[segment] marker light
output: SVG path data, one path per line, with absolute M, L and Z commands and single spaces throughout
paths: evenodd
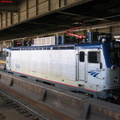
M 116 69 L 118 67 L 116 65 L 112 65 L 111 68 L 112 69 Z

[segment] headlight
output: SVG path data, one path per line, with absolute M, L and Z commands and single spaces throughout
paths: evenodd
M 115 84 L 117 82 L 119 82 L 120 78 L 116 77 L 114 79 Z

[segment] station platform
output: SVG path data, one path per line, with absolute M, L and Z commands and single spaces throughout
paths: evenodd
M 0 69 L 5 69 L 6 62 L 6 58 L 0 57 Z
M 5 64 L 6 64 L 6 61 L 4 60 L 0 60 L 0 63 Z
M 4 56 L 0 56 L 0 63 L 5 64 L 6 64 L 6 57 Z

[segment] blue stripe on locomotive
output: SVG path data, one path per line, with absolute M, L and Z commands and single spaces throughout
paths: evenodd
M 110 43 L 107 43 L 103 44 L 103 52 L 106 64 L 107 68 L 110 68 L 111 66 L 110 58 L 109 54 L 110 56 L 109 52 L 111 48 L 111 47 Z

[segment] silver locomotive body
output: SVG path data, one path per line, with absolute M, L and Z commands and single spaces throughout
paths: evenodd
M 111 43 L 102 43 L 100 44 L 76 45 L 72 45 L 52 46 L 39 46 L 25 47 L 13 48 L 8 50 L 8 55 L 6 61 L 6 67 L 7 71 L 31 77 L 35 79 L 38 79 L 52 83 L 62 85 L 65 87 L 69 87 L 78 90 L 94 95 L 94 97 L 108 98 L 115 95 L 114 90 L 119 90 L 120 88 L 120 50 L 118 50 L 111 45 Z M 115 60 L 114 58 L 116 54 L 118 61 L 115 61 L 116 57 Z M 114 59 L 114 63 L 112 60 Z

